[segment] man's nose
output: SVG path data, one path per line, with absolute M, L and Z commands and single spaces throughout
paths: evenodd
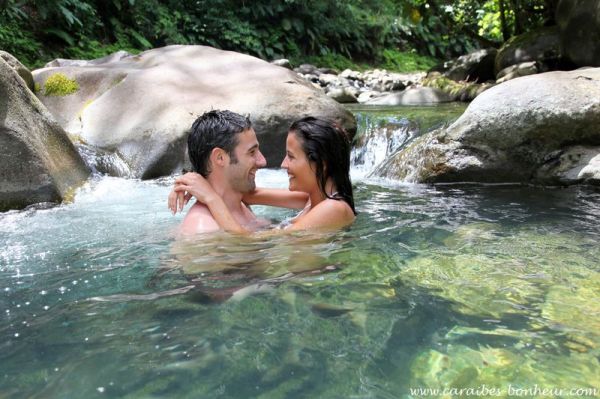
M 259 150 L 258 154 L 257 165 L 259 168 L 262 168 L 266 166 L 267 164 L 266 160 L 262 153 Z

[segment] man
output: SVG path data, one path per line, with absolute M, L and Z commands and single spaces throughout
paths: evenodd
M 242 201 L 243 195 L 255 190 L 255 174 L 258 169 L 266 166 L 266 161 L 259 149 L 259 144 L 249 119 L 233 112 L 213 110 L 203 114 L 194 122 L 188 140 L 188 153 L 194 171 L 205 177 L 215 191 L 222 199 L 236 221 L 249 229 L 254 230 L 262 224 Z M 198 233 L 216 231 L 220 229 L 208 208 L 197 201 L 189 210 L 181 226 L 181 233 L 187 235 Z M 173 191 L 169 197 L 170 209 L 182 208 L 185 202 Z M 194 175 L 189 174 L 177 180 L 189 185 Z M 190 198 L 187 194 L 186 201 Z

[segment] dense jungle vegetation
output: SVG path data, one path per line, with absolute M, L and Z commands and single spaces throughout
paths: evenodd
M 380 67 L 392 70 L 425 69 L 441 60 L 457 56 L 480 47 L 498 46 L 512 36 L 553 22 L 557 0 L 252 0 L 0 0 L 0 49 L 10 52 L 31 68 L 39 67 L 54 58 L 93 59 L 121 50 L 135 53 L 151 48 L 174 44 L 201 44 L 254 55 L 265 59 L 288 58 L 295 64 L 311 62 L 321 66 L 362 69 L 369 67 Z

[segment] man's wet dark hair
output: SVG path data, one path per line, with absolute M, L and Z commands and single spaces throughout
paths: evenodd
M 206 178 L 211 173 L 209 159 L 212 150 L 217 147 L 223 149 L 230 157 L 232 164 L 238 163 L 234 153 L 234 149 L 239 142 L 237 134 L 242 132 L 251 128 L 251 123 L 249 118 L 227 110 L 222 111 L 218 110 L 211 110 L 198 117 L 193 124 L 188 139 L 188 153 L 194 171 Z
M 312 117 L 306 117 L 295 122 L 290 126 L 289 131 L 296 134 L 309 161 L 314 162 L 316 170 L 315 172 L 318 185 L 321 191 L 327 198 L 346 201 L 356 215 L 350 176 L 350 158 L 351 144 L 349 135 L 343 128 L 334 122 Z M 328 177 L 331 177 L 336 188 L 337 192 L 330 195 L 324 190 Z

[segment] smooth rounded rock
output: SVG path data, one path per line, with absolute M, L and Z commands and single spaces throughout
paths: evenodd
M 403 91 L 389 94 L 366 101 L 365 104 L 382 105 L 424 105 L 451 102 L 452 100 L 447 94 L 438 89 L 427 87 L 416 87 L 414 88 L 409 88 Z
M 480 94 L 469 106 L 463 115 L 451 125 L 420 137 L 399 153 L 385 162 L 374 174 L 382 177 L 419 182 L 530 182 L 549 184 L 593 183 L 597 181 L 597 153 L 600 143 L 600 68 L 589 68 L 566 72 L 557 71 L 522 77 L 495 86 Z
M 278 166 L 284 157 L 287 129 L 293 121 L 308 115 L 336 120 L 352 134 L 356 131 L 355 120 L 351 113 L 293 72 L 254 57 L 204 46 L 181 46 L 177 45 L 150 50 L 137 55 L 106 63 L 43 69 L 34 71 L 34 79 L 43 87 L 47 79 L 54 74 L 61 73 L 78 83 L 79 91 L 65 96 L 38 96 L 69 134 L 102 151 L 116 153 L 129 167 L 132 177 L 153 178 L 180 171 L 186 159 L 186 141 L 192 122 L 201 114 L 212 109 L 228 109 L 241 114 L 249 114 L 269 166 Z
M 11 209 L 21 209 L 31 204 L 43 202 L 59 202 L 71 196 L 75 188 L 85 182 L 90 172 L 63 130 L 43 105 L 27 87 L 24 82 L 8 64 L 0 57 L 0 211 Z

